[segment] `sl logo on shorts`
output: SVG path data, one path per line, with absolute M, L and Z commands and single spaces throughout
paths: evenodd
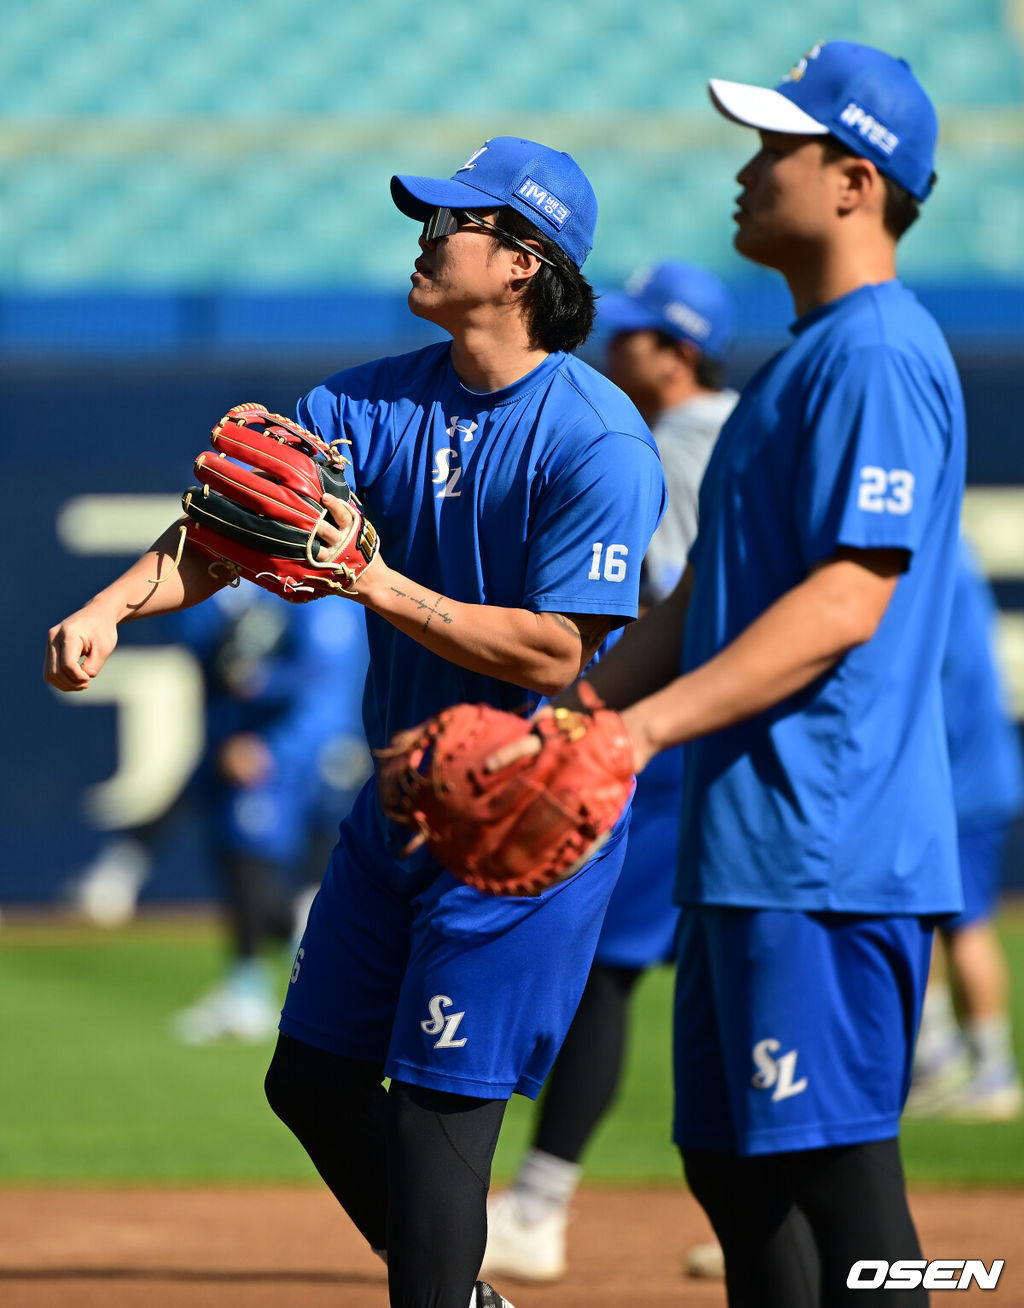
M 777 1058 L 773 1057 L 781 1046 L 779 1041 L 770 1037 L 761 1040 L 753 1047 L 752 1058 L 757 1070 L 750 1082 L 757 1089 L 775 1089 L 771 1099 L 775 1102 L 794 1096 L 805 1090 L 808 1083 L 806 1077 L 794 1081 L 798 1050 L 794 1049 Z
M 448 995 L 437 994 L 428 1001 L 428 1009 L 431 1015 L 429 1019 L 420 1022 L 421 1029 L 428 1035 L 438 1035 L 438 1039 L 434 1042 L 433 1048 L 458 1048 L 467 1044 L 467 1037 L 455 1039 L 455 1033 L 465 1015 L 465 1011 L 446 1014 L 442 1010 L 452 1007 L 454 1002 Z

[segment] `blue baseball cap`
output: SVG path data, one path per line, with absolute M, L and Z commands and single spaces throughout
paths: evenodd
M 775 90 L 717 79 L 709 80 L 709 91 L 713 104 L 724 116 L 744 125 L 768 131 L 798 134 L 832 134 L 857 155 L 872 161 L 880 172 L 896 181 L 919 200 L 926 199 L 933 185 L 934 153 L 939 128 L 933 104 L 906 62 L 867 45 L 839 41 L 818 43 L 794 67 Z
M 666 260 L 651 267 L 640 269 L 629 278 L 623 291 L 603 294 L 598 303 L 598 328 L 612 334 L 641 330 L 656 330 L 697 345 L 706 357 L 717 360 L 723 358 L 733 338 L 733 309 L 731 297 L 719 278 L 707 270 L 679 260 Z
M 391 194 L 398 209 L 409 217 L 424 221 L 435 208 L 489 210 L 508 205 L 522 214 L 567 255 L 577 267 L 581 267 L 592 248 L 597 216 L 597 202 L 591 185 L 577 163 L 569 155 L 529 140 L 512 137 L 495 137 L 486 141 L 448 180 L 400 175 L 391 178 Z

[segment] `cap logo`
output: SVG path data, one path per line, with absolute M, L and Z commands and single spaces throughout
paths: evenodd
M 560 231 L 571 216 L 573 211 L 547 190 L 528 176 L 519 187 L 516 194 L 540 213 Z
M 710 335 L 711 325 L 707 318 L 697 312 L 689 306 L 680 302 L 671 302 L 662 309 L 664 318 L 688 334 L 700 340 L 704 340 Z
M 489 144 L 489 140 L 472 154 L 466 162 L 455 171 L 458 172 L 474 169 L 477 159 L 488 149 Z
M 854 101 L 850 101 L 846 107 L 839 115 L 839 121 L 853 129 L 868 142 L 887 156 L 891 156 L 899 144 L 899 136 L 887 128 L 872 115 Z
M 809 62 L 817 58 L 826 42 L 822 41 L 815 44 L 791 69 L 783 80 L 787 81 L 798 82 L 803 78 L 807 70 Z

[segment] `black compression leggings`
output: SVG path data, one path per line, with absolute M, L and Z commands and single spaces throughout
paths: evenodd
M 387 1251 L 391 1308 L 467 1308 L 486 1242 L 486 1202 L 492 1158 L 505 1108 L 505 1100 L 486 1100 L 425 1089 L 394 1081 L 385 1092 L 380 1065 L 343 1059 L 282 1034 L 266 1077 L 266 1093 L 272 1108 L 300 1140 L 327 1185 L 374 1249 Z
M 614 1101 L 620 1083 L 625 1054 L 629 1004 L 636 983 L 643 970 L 594 963 L 576 1014 L 546 1084 L 533 1139 L 534 1148 L 576 1164 L 592 1134 Z
M 730 1154 L 683 1150 L 684 1171 L 692 1192 L 707 1212 L 726 1255 L 728 1302 L 731 1308 L 839 1308 L 846 1304 L 863 1304 L 867 1292 L 848 1289 L 845 1280 L 854 1262 L 867 1258 L 893 1260 L 920 1257 L 920 1247 L 907 1203 L 897 1139 L 866 1144 L 742 1158 Z M 926 1290 L 886 1291 L 881 1296 L 887 1308 L 920 1308 L 929 1301 Z

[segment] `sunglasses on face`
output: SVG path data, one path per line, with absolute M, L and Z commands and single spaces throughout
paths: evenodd
M 464 226 L 469 225 L 489 230 L 536 257 L 542 262 L 552 267 L 556 266 L 552 261 L 522 240 L 501 228 L 474 211 L 443 208 L 435 208 L 423 224 L 422 239 L 427 243 L 452 235 Z

